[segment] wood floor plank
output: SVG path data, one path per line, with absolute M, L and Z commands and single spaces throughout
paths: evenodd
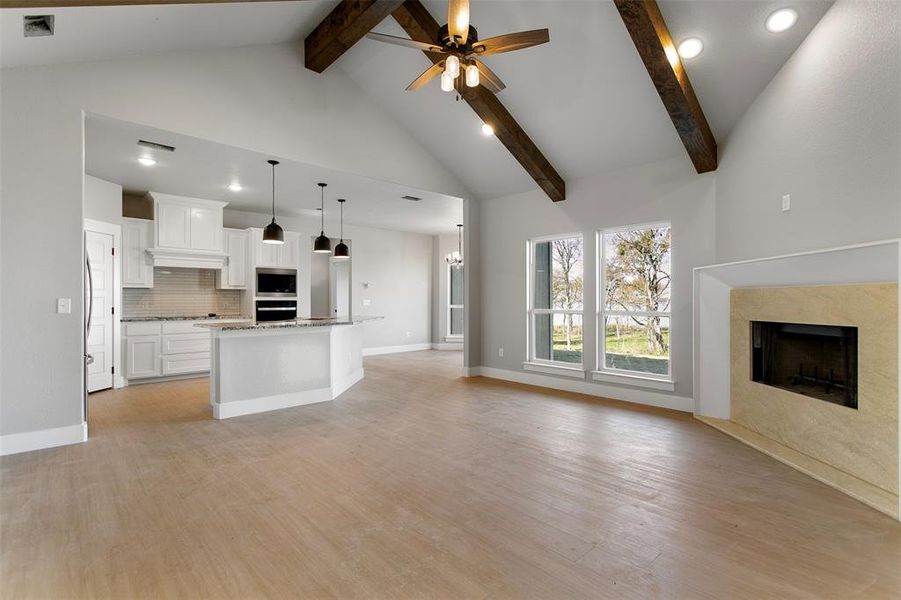
M 91 395 L 90 440 L 84 444 L 0 458 L 0 595 L 5 598 L 762 598 L 893 598 L 901 596 L 901 527 L 897 522 L 683 414 L 486 379 L 460 378 L 460 352 L 422 352 L 365 358 L 366 378 L 336 401 L 221 421 L 209 417 L 205 379 L 136 386 Z

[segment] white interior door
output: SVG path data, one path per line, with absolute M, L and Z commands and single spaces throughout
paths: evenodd
M 85 229 L 85 247 L 91 265 L 93 300 L 89 333 L 87 339 L 87 353 L 93 357 L 93 362 L 87 366 L 88 379 L 87 384 L 89 392 L 113 387 L 113 376 L 114 354 L 113 342 L 114 270 L 114 235 Z
M 350 260 L 339 260 L 333 258 L 330 262 L 330 311 L 332 316 L 339 316 L 343 317 L 350 316 Z

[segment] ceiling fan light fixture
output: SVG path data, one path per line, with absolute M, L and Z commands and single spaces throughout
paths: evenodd
M 449 55 L 446 60 L 445 68 L 445 72 L 449 73 L 452 78 L 457 78 L 460 74 L 460 62 L 459 58 L 455 55 Z
M 442 91 L 449 92 L 454 91 L 454 79 L 446 69 L 441 76 L 441 87 Z
M 480 81 L 479 71 L 477 65 L 473 64 L 469 64 L 466 68 L 465 73 L 465 82 L 468 87 L 476 87 L 479 85 Z

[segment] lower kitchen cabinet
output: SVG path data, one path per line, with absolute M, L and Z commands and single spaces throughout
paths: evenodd
M 190 353 L 169 355 L 162 355 L 162 374 L 165 376 L 210 371 L 211 355 L 208 350 L 207 352 Z
M 124 338 L 126 378 L 132 380 L 209 372 L 210 368 L 210 360 L 211 340 L 209 332 L 195 328 L 193 324 L 204 322 L 203 320 L 191 321 L 148 321 L 128 322 L 124 324 Z
M 126 371 L 125 375 L 127 379 L 134 379 L 161 376 L 161 364 L 160 360 L 161 340 L 160 336 L 136 336 L 125 338 L 126 358 Z

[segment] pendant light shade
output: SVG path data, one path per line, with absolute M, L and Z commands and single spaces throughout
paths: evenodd
M 329 238 L 324 233 L 324 189 L 327 184 L 325 183 L 318 183 L 321 191 L 321 231 L 319 236 L 314 240 L 313 253 L 331 253 L 331 243 Z
M 268 161 L 272 168 L 272 222 L 266 226 L 263 233 L 263 243 L 270 244 L 284 244 L 284 233 L 281 227 L 276 223 L 275 216 L 275 198 L 276 194 L 275 173 L 275 167 L 280 162 L 273 160 Z
M 349 259 L 349 249 L 343 238 L 343 206 L 346 200 L 342 198 L 337 200 L 339 202 L 340 212 L 340 240 L 334 250 L 334 257 L 336 258 Z

